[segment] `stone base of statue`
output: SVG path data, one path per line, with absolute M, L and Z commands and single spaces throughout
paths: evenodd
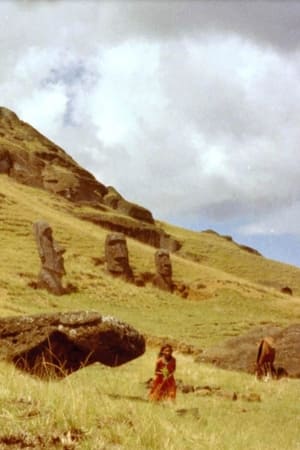
M 56 295 L 62 295 L 66 292 L 65 291 L 64 287 L 62 286 L 62 282 L 60 274 L 58 274 L 52 271 L 42 268 L 38 276 L 37 284 L 37 288 L 45 289 L 52 293 Z
M 161 276 L 163 275 L 158 274 L 156 275 L 155 275 L 152 282 L 154 286 L 158 288 L 166 291 L 173 292 L 174 288 L 174 284 L 173 283 L 172 278 L 166 277 Z

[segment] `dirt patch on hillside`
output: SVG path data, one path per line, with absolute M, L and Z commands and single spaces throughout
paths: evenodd
M 242 371 L 250 373 L 254 373 L 258 346 L 262 338 L 266 336 L 271 336 L 274 338 L 276 350 L 275 367 L 283 367 L 287 372 L 289 377 L 300 378 L 300 367 L 299 363 L 300 345 L 300 324 L 294 324 L 285 328 L 272 324 L 266 324 L 252 329 L 247 334 L 230 339 L 204 351 L 196 359 L 197 362 L 211 363 L 219 367 L 224 369 Z

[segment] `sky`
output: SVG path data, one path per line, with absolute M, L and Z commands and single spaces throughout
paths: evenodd
M 231 236 L 239 243 L 252 246 L 267 257 L 300 267 L 300 1 L 206 0 L 151 0 L 96 0 L 0 0 L 0 105 L 10 109 L 61 147 L 105 185 L 112 185 L 128 200 L 141 204 L 153 213 L 153 218 L 198 231 L 209 229 Z

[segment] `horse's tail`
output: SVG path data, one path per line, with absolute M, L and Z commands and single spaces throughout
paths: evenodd
M 256 361 L 257 365 L 258 364 L 262 353 L 262 351 L 264 340 L 261 340 L 258 350 Z

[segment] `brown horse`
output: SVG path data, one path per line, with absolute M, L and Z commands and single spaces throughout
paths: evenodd
M 276 370 L 274 366 L 275 352 L 276 354 L 275 348 L 274 341 L 272 337 L 266 337 L 261 340 L 258 350 L 256 362 L 256 375 L 258 379 L 260 379 L 265 376 L 269 376 L 272 378 L 276 377 Z

